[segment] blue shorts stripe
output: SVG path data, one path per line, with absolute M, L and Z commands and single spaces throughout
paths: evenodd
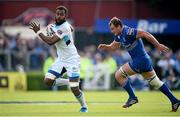
M 76 77 L 69 77 L 70 80 L 77 79 L 80 77 L 78 76 Z
M 79 77 L 80 76 L 79 73 L 72 73 L 72 77 Z
M 57 72 L 52 70 L 48 70 L 48 72 L 56 76 L 56 78 L 59 78 L 61 76 L 60 73 Z

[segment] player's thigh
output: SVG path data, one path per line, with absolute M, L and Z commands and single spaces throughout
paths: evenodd
M 80 64 L 68 64 L 66 68 L 68 77 L 69 77 L 69 83 L 71 90 L 74 94 L 76 96 L 78 96 L 80 94 L 79 85 L 80 71 Z
M 64 72 L 66 72 L 65 68 L 62 62 L 57 60 L 58 61 L 56 61 L 52 64 L 53 65 L 49 67 L 48 71 L 45 75 L 45 80 L 46 78 L 49 79 L 56 80 L 54 79 L 61 77 Z
M 157 74 L 155 73 L 154 68 L 153 70 L 146 72 L 141 73 L 141 74 L 144 78 L 145 79 L 149 80 L 150 79 Z
M 79 82 L 80 72 L 80 64 L 68 64 L 66 68 L 68 77 L 70 82 Z
M 116 77 L 123 77 L 121 76 L 125 77 L 126 76 L 124 75 L 129 76 L 136 74 L 136 72 L 130 67 L 129 63 L 125 63 L 125 64 L 120 67 L 120 68 L 116 73 Z

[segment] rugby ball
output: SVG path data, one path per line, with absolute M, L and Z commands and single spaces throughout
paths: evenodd
M 53 29 L 53 25 L 51 24 L 49 24 L 46 29 L 46 32 L 47 36 L 52 36 L 54 33 Z

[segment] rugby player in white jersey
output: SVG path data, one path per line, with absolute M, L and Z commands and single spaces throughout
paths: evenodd
M 54 45 L 56 46 L 58 58 L 57 59 L 54 63 L 49 69 L 45 76 L 44 82 L 49 86 L 54 86 L 69 85 L 71 89 L 71 90 L 79 102 L 81 106 L 80 112 L 88 112 L 88 110 L 83 93 L 79 88 L 80 67 L 80 57 L 74 44 L 73 38 L 72 34 L 73 30 L 72 26 L 66 21 L 66 19 L 68 12 L 67 8 L 63 6 L 59 6 L 56 8 L 55 15 L 55 23 L 53 24 L 48 25 L 47 29 L 48 33 L 48 35 L 43 34 L 41 30 L 40 29 L 40 24 L 38 24 L 34 22 L 30 22 L 30 29 L 31 29 L 36 33 L 38 37 L 48 44 L 50 45 Z M 61 77 L 66 71 L 69 79 L 62 79 Z

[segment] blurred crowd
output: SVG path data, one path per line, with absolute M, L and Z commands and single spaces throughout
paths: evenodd
M 43 63 L 47 55 L 49 48 L 48 50 L 48 45 L 38 39 L 24 39 L 21 37 L 19 32 L 16 36 L 10 36 L 3 31 L 1 32 L 0 33 L 0 71 L 12 70 L 16 70 L 20 67 L 19 66 L 23 67 L 24 70 L 36 70 L 42 68 Z M 8 62 L 12 64 L 11 65 L 10 68 L 8 68 Z M 8 58 L 12 58 L 10 59 L 8 61 Z
M 180 89 L 180 50 L 178 50 L 175 52 L 174 53 L 171 49 L 169 52 L 161 54 L 154 48 L 151 47 L 147 45 L 146 44 L 145 48 L 148 53 L 151 57 L 152 58 L 153 66 L 156 72 L 160 79 L 164 81 L 171 89 Z M 89 59 L 90 62 L 91 60 L 91 65 L 88 66 L 95 66 L 96 69 L 99 63 L 103 64 L 102 68 L 105 69 L 105 72 L 109 72 L 114 75 L 114 72 L 122 65 L 130 60 L 132 60 L 131 59 L 127 51 L 122 48 L 110 53 L 100 52 L 97 50 L 95 46 L 86 46 L 84 50 L 80 52 L 81 58 L 84 59 Z M 134 88 L 138 90 L 144 90 L 149 89 L 148 83 L 139 75 L 134 75 L 133 77 L 132 75 L 131 81 Z M 87 64 L 86 67 L 82 69 L 87 69 Z M 83 72 L 82 74 L 81 73 L 82 77 L 84 76 Z M 118 84 L 115 80 L 115 84 L 118 85 Z M 82 67 L 84 64 L 85 63 L 82 63 Z

